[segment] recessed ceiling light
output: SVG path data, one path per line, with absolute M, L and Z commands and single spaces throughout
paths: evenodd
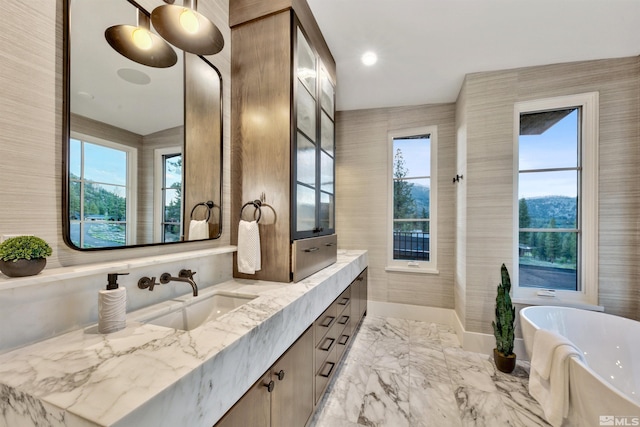
M 139 85 L 144 85 L 149 84 L 151 80 L 150 76 L 143 72 L 138 70 L 127 68 L 122 68 L 116 71 L 119 77 L 128 82 Z
M 363 64 L 369 66 L 374 65 L 377 61 L 377 55 L 373 52 L 369 51 L 369 52 L 364 53 L 361 58 Z
M 85 91 L 79 91 L 77 94 L 80 98 L 88 100 L 93 100 L 95 96 L 90 93 Z

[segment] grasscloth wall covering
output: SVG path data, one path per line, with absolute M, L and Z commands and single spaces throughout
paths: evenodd
M 336 123 L 336 225 L 339 247 L 349 249 L 361 248 L 369 250 L 369 298 L 376 301 L 411 304 L 445 308 L 454 308 L 454 289 L 453 284 L 455 223 L 454 219 L 455 187 L 450 180 L 455 174 L 455 104 L 444 104 L 338 112 Z M 388 160 L 388 131 L 432 125 L 438 125 L 438 275 L 385 272 L 387 250 L 387 215 L 388 193 L 387 170 Z
M 16 2 L 0 2 L 0 15 L 12 18 L 3 20 L 0 35 L 0 85 L 2 92 L 0 99 L 0 181 L 3 185 L 0 201 L 0 234 L 12 233 L 36 234 L 52 244 L 53 254 L 48 260 L 48 267 L 68 266 L 157 254 L 161 254 L 229 245 L 229 177 L 230 49 L 230 31 L 228 25 L 228 0 L 200 0 L 198 9 L 211 18 L 221 30 L 227 43 L 221 53 L 207 58 L 221 71 L 223 82 L 223 118 L 224 174 L 223 183 L 224 222 L 222 237 L 214 242 L 196 243 L 139 249 L 132 249 L 93 253 L 81 253 L 67 248 L 62 239 L 61 191 L 62 111 L 63 0 L 20 0 Z M 138 0 L 148 11 L 164 3 L 160 0 Z
M 597 91 L 600 96 L 599 175 L 599 302 L 607 312 L 640 320 L 640 289 L 638 221 L 640 213 L 639 83 L 640 69 L 638 58 L 629 58 L 571 63 L 467 75 L 457 103 L 458 164 L 464 171 L 465 181 L 459 188 L 458 200 L 456 226 L 457 233 L 456 310 L 467 331 L 490 333 L 496 285 L 499 281 L 500 263 L 513 263 L 512 244 L 513 104 L 520 101 Z

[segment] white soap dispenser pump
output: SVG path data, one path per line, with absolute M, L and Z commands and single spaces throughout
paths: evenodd
M 126 288 L 120 287 L 117 282 L 118 275 L 127 275 L 130 273 L 108 273 L 108 282 L 106 290 L 100 290 L 98 297 L 98 329 L 99 333 L 111 333 L 126 328 Z

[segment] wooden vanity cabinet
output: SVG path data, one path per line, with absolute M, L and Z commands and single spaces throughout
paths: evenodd
M 263 376 L 227 413 L 214 427 L 305 427 L 339 366 L 366 312 L 367 284 L 367 269 L 365 269 L 327 308 L 306 331 Z
M 313 397 L 313 331 L 310 327 L 265 374 L 259 381 L 255 383 L 214 427 L 285 427 L 304 426 L 312 414 L 314 406 Z
M 231 88 L 233 101 L 231 107 L 231 244 L 237 244 L 237 221 L 244 203 L 262 198 L 261 218 L 259 223 L 262 255 L 262 269 L 252 276 L 237 272 L 237 255 L 234 253 L 234 277 L 286 282 L 302 280 L 294 263 L 302 257 L 292 245 L 294 241 L 333 235 L 335 228 L 335 128 L 335 91 L 336 73 L 335 62 L 306 1 L 302 0 L 229 0 L 229 20 L 231 31 Z M 317 269 L 335 262 L 335 242 L 314 245 L 313 260 L 319 258 L 325 246 L 333 248 L 332 257 Z M 250 219 L 253 212 L 250 208 L 241 218 Z

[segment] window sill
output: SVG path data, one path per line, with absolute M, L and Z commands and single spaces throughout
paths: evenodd
M 418 267 L 406 267 L 389 266 L 385 267 L 385 272 L 403 273 L 426 274 L 435 274 L 435 275 L 439 274 L 439 270 L 435 269 L 430 269 Z
M 535 296 L 530 296 L 526 297 L 513 297 L 511 301 L 515 304 L 534 306 L 557 306 L 568 307 L 587 310 L 600 312 L 604 312 L 604 307 L 602 306 L 585 303 L 570 299 L 564 298 L 557 296 L 553 297 Z

